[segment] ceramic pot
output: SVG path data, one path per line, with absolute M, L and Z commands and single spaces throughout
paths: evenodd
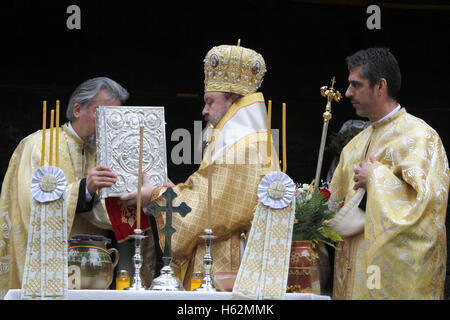
M 313 249 L 311 247 L 311 241 L 307 240 L 294 240 L 291 245 L 290 262 L 288 275 L 287 292 L 290 293 L 309 293 L 320 294 L 320 284 L 319 271 Z
M 232 292 L 237 275 L 238 271 L 216 271 L 214 274 L 214 282 L 217 289 L 224 292 Z
M 113 248 L 107 249 L 106 246 L 111 240 L 102 236 L 84 235 L 75 235 L 69 240 L 68 257 L 68 271 L 69 289 L 92 289 L 103 290 L 109 287 L 113 279 L 114 268 L 117 264 L 119 260 L 119 253 L 117 249 Z M 114 253 L 114 262 L 111 258 L 111 253 Z

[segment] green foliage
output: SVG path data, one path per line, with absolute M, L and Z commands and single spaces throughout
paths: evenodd
M 327 223 L 334 215 L 334 212 L 329 209 L 327 202 L 323 194 L 321 194 L 319 190 L 315 190 L 311 195 L 310 199 L 303 202 L 297 202 L 296 205 L 295 216 L 296 220 L 293 229 L 293 236 L 292 240 L 311 240 L 313 249 L 319 242 L 325 243 L 334 246 L 332 242 L 342 240 L 339 235 L 329 230 Z

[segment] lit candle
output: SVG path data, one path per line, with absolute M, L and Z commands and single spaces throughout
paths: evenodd
M 45 99 L 43 102 L 43 114 L 42 137 L 42 141 L 41 160 L 41 166 L 44 166 L 45 150 L 45 142 L 46 124 L 46 111 L 47 107 Z
M 59 124 L 59 120 L 60 114 L 59 116 L 60 108 L 60 102 L 58 99 L 56 102 L 56 115 L 55 126 L 56 130 L 55 135 L 55 166 L 58 167 L 59 167 L 59 129 L 60 131 Z
M 270 163 L 271 153 L 271 120 L 272 106 L 272 102 L 270 99 L 268 102 L 268 115 L 267 113 L 268 120 L 267 139 L 267 155 Z
M 53 162 L 52 163 L 53 153 L 53 137 L 54 119 L 54 109 L 51 110 L 50 128 L 50 139 L 49 156 L 49 166 L 52 166 Z
M 137 199 L 137 206 L 136 213 L 137 221 L 136 228 L 140 230 L 141 222 L 141 194 L 142 174 L 142 162 L 143 154 L 142 156 L 143 150 L 143 135 L 144 129 L 143 124 L 140 124 L 140 132 L 139 153 L 139 161 L 138 178 Z
M 283 168 L 282 172 L 285 173 L 286 173 L 287 167 L 287 162 L 286 157 L 287 159 L 286 150 L 286 103 L 283 103 L 282 106 L 283 107 L 282 112 L 282 136 L 283 160 Z
M 209 150 L 208 157 L 208 206 L 207 225 L 207 229 L 211 229 L 211 225 L 212 205 L 212 167 L 211 169 L 212 163 L 212 144 L 211 144 L 213 137 L 213 128 L 214 128 L 212 124 L 210 124 L 208 132 L 208 146 Z

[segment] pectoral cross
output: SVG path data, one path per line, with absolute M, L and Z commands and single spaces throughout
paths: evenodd
M 177 195 L 170 186 L 161 196 L 166 200 L 166 206 L 161 206 L 155 202 L 151 203 L 147 208 L 154 217 L 158 216 L 162 212 L 166 212 L 166 222 L 162 230 L 162 231 L 165 236 L 165 243 L 164 250 L 162 258 L 165 266 L 169 265 L 172 258 L 171 245 L 171 239 L 173 234 L 177 231 L 172 225 L 172 216 L 173 212 L 178 212 L 184 218 L 192 209 L 183 201 L 179 206 L 173 207 L 172 202 L 177 196 Z

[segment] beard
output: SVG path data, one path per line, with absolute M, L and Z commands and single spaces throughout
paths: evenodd
M 88 135 L 87 142 L 88 144 L 93 147 L 96 147 L 96 135 L 94 134 L 89 136 Z
M 208 118 L 204 120 L 206 120 L 206 124 L 205 128 L 209 128 L 210 124 L 211 125 L 215 128 L 217 126 L 224 114 L 216 114 L 218 115 L 208 117 Z

